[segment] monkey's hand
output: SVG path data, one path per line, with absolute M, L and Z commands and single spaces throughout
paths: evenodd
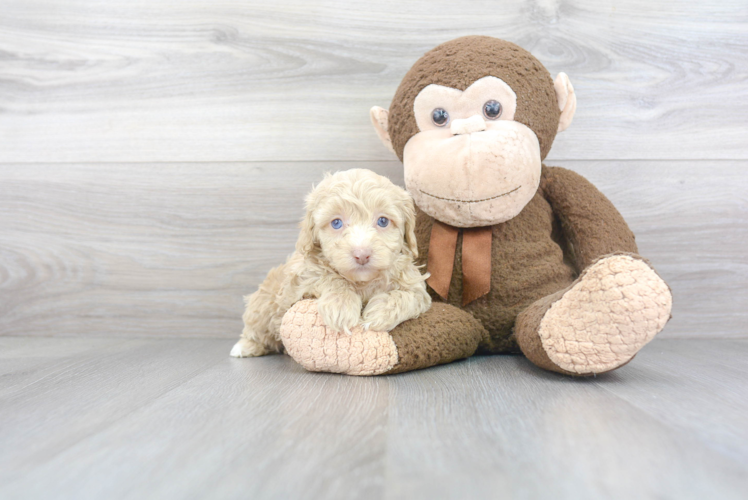
M 318 311 L 321 318 L 326 325 L 337 331 L 344 332 L 349 335 L 351 334 L 351 329 L 361 323 L 361 314 L 362 302 L 360 297 L 352 291 L 337 291 L 333 293 L 322 294 L 318 300 Z

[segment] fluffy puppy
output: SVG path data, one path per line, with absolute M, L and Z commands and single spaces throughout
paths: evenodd
M 306 209 L 295 251 L 284 264 L 271 270 L 256 292 L 245 298 L 244 329 L 240 339 L 231 350 L 231 355 L 237 357 L 259 356 L 283 350 L 279 332 L 282 317 L 293 304 L 305 298 L 317 298 L 319 315 L 327 326 L 350 334 L 350 329 L 359 324 L 370 330 L 389 331 L 401 322 L 416 317 L 432 305 L 424 283 L 427 276 L 421 275 L 414 263 L 417 253 L 414 204 L 409 194 L 384 177 L 365 169 L 353 169 L 325 176 L 324 180 L 306 197 Z

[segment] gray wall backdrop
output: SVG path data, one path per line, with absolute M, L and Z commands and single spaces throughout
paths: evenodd
M 324 171 L 366 166 L 402 183 L 401 165 L 380 144 L 368 122 L 371 105 L 387 106 L 402 76 L 418 57 L 437 44 L 462 35 L 481 34 L 506 38 L 532 51 L 553 73 L 568 72 L 578 94 L 578 110 L 572 127 L 558 137 L 546 164 L 568 167 L 588 177 L 615 203 L 636 233 L 640 248 L 674 289 L 674 316 L 662 337 L 745 337 L 748 308 L 748 8 L 746 0 L 695 1 L 641 0 L 626 2 L 591 0 L 463 1 L 177 0 L 102 2 L 95 0 L 0 0 L 0 335 L 236 337 L 241 330 L 242 294 L 252 292 L 267 271 L 292 251 L 304 195 Z

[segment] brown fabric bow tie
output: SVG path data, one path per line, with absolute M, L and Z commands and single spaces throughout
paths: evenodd
M 431 275 L 426 281 L 443 299 L 447 300 L 453 269 L 458 236 L 459 232 L 463 231 L 462 254 L 463 289 L 462 298 L 462 307 L 488 293 L 490 289 L 492 226 L 460 229 L 434 220 L 430 238 L 427 269 Z

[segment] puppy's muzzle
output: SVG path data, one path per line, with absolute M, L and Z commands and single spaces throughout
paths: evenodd
M 361 247 L 353 249 L 352 255 L 357 264 L 362 265 L 360 266 L 366 265 L 369 261 L 372 253 L 370 248 L 359 248 Z

